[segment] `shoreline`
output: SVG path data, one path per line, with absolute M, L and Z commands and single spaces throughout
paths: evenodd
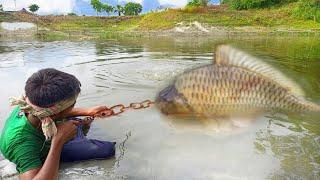
M 41 26 L 38 30 L 35 28 L 27 29 L 9 30 L 5 30 L 0 27 L 0 38 L 13 37 L 22 38 L 24 37 L 40 39 L 69 39 L 67 38 L 83 40 L 88 39 L 104 39 L 110 37 L 124 36 L 125 37 L 191 37 L 208 37 L 223 36 L 221 37 L 230 36 L 320 36 L 320 30 L 317 29 L 313 30 L 284 29 L 269 28 L 261 27 L 232 27 L 234 28 L 220 27 L 212 26 L 210 31 L 203 31 L 189 28 L 188 31 L 177 31 L 177 28 L 166 30 L 153 30 L 145 31 L 141 30 L 139 31 L 135 30 L 129 31 L 89 31 L 91 30 L 83 31 L 62 31 L 52 30 L 45 28 L 41 28 Z
M 0 13 L 0 23 L 11 23 L 20 22 L 33 24 L 34 28 L 9 31 L 11 30 L 4 30 L 0 25 L 0 37 L 33 37 L 43 39 L 64 39 L 68 38 L 81 39 L 103 39 L 111 36 L 141 37 L 156 36 L 154 37 L 171 36 L 175 37 L 186 36 L 203 37 L 226 36 L 257 36 L 261 35 L 268 36 L 320 36 L 320 23 L 312 20 L 303 20 L 293 17 L 288 9 L 295 7 L 295 3 L 283 6 L 267 9 L 263 9 L 243 10 L 239 11 L 230 9 L 226 6 L 211 6 L 206 8 L 186 9 L 170 9 L 158 12 L 152 12 L 137 16 L 81 16 L 59 15 L 49 15 L 41 16 L 26 12 Z

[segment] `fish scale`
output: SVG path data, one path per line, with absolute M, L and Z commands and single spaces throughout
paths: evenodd
M 228 116 L 238 114 L 249 114 L 269 111 L 294 112 L 320 112 L 320 106 L 305 99 L 305 94 L 302 88 L 295 82 L 270 65 L 259 59 L 233 47 L 228 45 L 221 45 L 217 47 L 215 54 L 215 64 L 197 68 L 186 72 L 176 78 L 172 84 L 158 94 L 157 101 L 162 112 L 169 114 L 192 114 L 216 116 Z
M 239 67 L 218 65 L 208 65 L 210 66 L 201 67 L 185 73 L 178 77 L 175 82 L 174 85 L 178 92 L 186 99 L 188 104 L 192 107 L 194 112 L 198 114 L 206 114 L 222 116 L 244 112 L 247 113 L 252 113 L 260 111 L 269 111 L 273 110 L 290 111 L 311 111 L 320 108 L 316 105 L 298 98 L 298 96 L 294 96 L 288 89 L 280 86 L 275 82 L 262 76 L 259 74 Z

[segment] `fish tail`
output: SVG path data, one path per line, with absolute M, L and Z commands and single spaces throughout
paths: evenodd
M 309 105 L 311 110 L 314 112 L 320 112 L 320 105 L 313 103 L 310 105 Z
M 303 109 L 306 111 L 313 112 L 320 112 L 320 105 L 313 102 L 307 101 L 305 101 L 301 104 L 303 105 Z

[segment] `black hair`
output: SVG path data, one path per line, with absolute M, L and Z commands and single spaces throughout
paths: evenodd
M 81 88 L 80 90 L 81 85 L 80 81 L 76 77 L 72 75 L 52 68 L 47 69 L 42 69 L 35 73 L 30 77 L 28 79 L 25 86 L 25 91 L 26 95 L 32 104 L 41 107 L 49 107 L 60 101 L 65 100 L 72 97 L 81 92 Z

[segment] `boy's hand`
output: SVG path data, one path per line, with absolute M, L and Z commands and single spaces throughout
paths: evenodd
M 86 126 L 90 126 L 94 119 L 95 118 L 89 117 L 84 118 L 81 122 L 81 124 Z
M 108 108 L 105 106 L 97 106 L 95 107 L 89 108 L 88 110 L 88 114 L 89 116 L 102 117 L 106 115 L 110 111 L 109 108 Z
M 76 136 L 77 132 L 77 127 L 80 123 L 80 122 L 72 120 L 65 122 L 58 125 L 57 126 L 57 134 L 53 137 L 52 142 L 55 143 L 63 143 L 63 144 L 67 142 Z
M 97 107 L 87 108 L 74 108 L 72 109 L 63 116 L 65 117 L 72 117 L 83 116 L 100 117 L 111 115 L 111 110 L 105 106 L 95 106 Z

